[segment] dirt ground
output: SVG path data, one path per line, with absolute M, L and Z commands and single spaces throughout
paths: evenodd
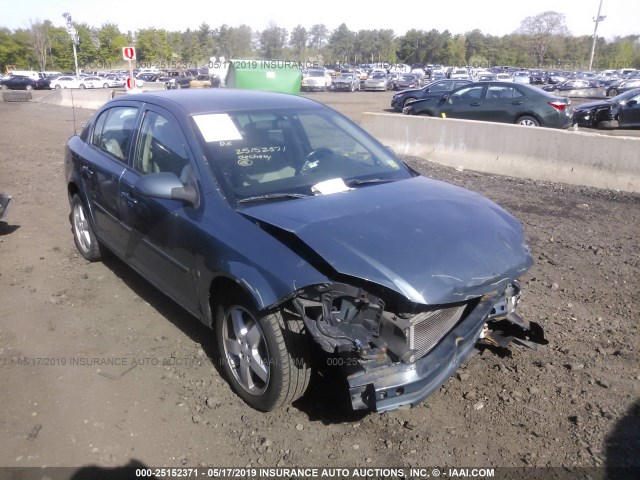
M 249 409 L 230 389 L 215 364 L 213 334 L 115 258 L 88 264 L 75 250 L 68 219 L 69 208 L 63 177 L 63 147 L 74 126 L 72 109 L 41 104 L 0 102 L 0 190 L 13 195 L 13 204 L 0 229 L 0 467 L 28 466 L 117 467 L 135 461 L 151 467 L 174 466 L 497 467 L 505 466 L 640 467 L 640 195 L 457 171 L 414 158 L 404 160 L 426 174 L 478 191 L 502 205 L 523 222 L 536 263 L 524 279 L 521 316 L 545 324 L 549 345 L 536 351 L 513 348 L 511 356 L 500 357 L 488 351 L 470 358 L 454 378 L 417 408 L 382 414 L 351 412 L 344 402 L 344 386 L 339 377 L 317 376 L 308 394 L 290 408 L 266 414 Z M 360 92 L 355 94 L 326 93 L 310 95 L 357 119 L 362 111 L 382 111 L 392 95 Z M 76 124 L 86 121 L 91 112 L 76 110 Z

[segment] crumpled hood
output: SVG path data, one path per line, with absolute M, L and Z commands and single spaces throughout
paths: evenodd
M 586 103 L 581 104 L 575 107 L 574 108 L 574 112 L 577 111 L 584 111 L 589 110 L 593 108 L 600 107 L 607 107 L 613 105 L 614 103 L 610 101 L 604 100 L 599 100 L 601 101 L 597 101 Z
M 530 268 L 533 260 L 525 243 L 521 225 L 499 206 L 479 195 L 452 185 L 423 177 L 415 177 L 402 181 L 361 187 L 345 192 L 250 206 L 240 210 L 244 215 L 294 234 L 338 272 L 380 284 L 406 296 L 411 301 L 423 304 L 440 304 L 460 301 L 498 290 Z

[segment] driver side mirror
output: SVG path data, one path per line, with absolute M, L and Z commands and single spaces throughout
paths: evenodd
M 145 175 L 135 182 L 135 191 L 141 195 L 153 198 L 179 200 L 195 206 L 198 204 L 198 196 L 196 188 L 191 185 L 184 185 L 175 173 L 169 172 L 163 172 Z
M 440 100 L 440 102 L 447 102 L 452 103 L 448 101 L 451 99 L 449 97 L 449 95 L 443 95 Z
M 626 103 L 627 106 L 630 107 L 634 106 L 638 104 L 638 101 L 634 99 L 632 100 L 628 100 Z

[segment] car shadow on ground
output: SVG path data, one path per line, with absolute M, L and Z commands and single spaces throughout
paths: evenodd
M 115 255 L 109 254 L 103 258 L 102 263 L 130 288 L 137 295 L 180 330 L 194 342 L 200 344 L 202 348 L 222 378 L 225 378 L 220 362 L 216 361 L 218 353 L 213 332 L 179 305 L 155 287 L 144 278 Z
M 0 236 L 6 235 L 10 234 L 14 232 L 21 227 L 19 226 L 21 225 L 10 225 L 5 222 L 0 221 Z
M 621 479 L 640 478 L 640 397 L 631 406 L 620 420 L 616 424 L 605 440 L 605 448 L 607 479 L 614 480 Z
M 109 254 L 103 260 L 103 264 L 121 280 L 137 295 L 180 330 L 194 342 L 200 344 L 220 377 L 226 380 L 226 376 L 214 336 L 214 332 L 160 291 L 115 255 Z M 356 411 L 352 410 L 346 381 L 344 375 L 337 367 L 329 365 L 326 355 L 313 344 L 311 348 L 312 352 L 312 364 L 315 368 L 308 390 L 304 396 L 292 404 L 294 407 L 307 414 L 311 420 L 321 421 L 326 424 L 360 421 L 368 412 Z M 236 401 L 243 402 L 239 396 Z
M 74 472 L 69 478 L 69 480 L 133 480 L 138 478 L 142 475 L 148 478 L 157 478 L 150 475 L 151 470 L 148 466 L 137 460 L 131 459 L 128 464 L 118 467 L 109 468 L 94 466 L 89 466 L 81 467 Z M 49 478 L 44 475 L 41 478 Z

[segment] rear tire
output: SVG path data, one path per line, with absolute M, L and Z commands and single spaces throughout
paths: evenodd
M 616 88 L 612 88 L 611 90 L 610 88 L 608 95 L 609 97 L 613 97 L 618 95 L 618 92 Z
M 257 312 L 246 297 L 237 293 L 216 308 L 215 328 L 217 344 L 222 366 L 234 391 L 251 407 L 261 411 L 270 411 L 289 404 L 303 395 L 308 386 L 311 374 L 309 358 L 309 340 L 304 331 L 304 324 L 297 315 L 285 310 L 265 314 Z
M 539 121 L 535 118 L 531 116 L 522 116 L 516 120 L 516 124 L 526 126 L 539 127 L 540 125 Z
M 95 236 L 87 211 L 84 204 L 77 193 L 72 197 L 71 206 L 71 212 L 70 216 L 75 244 L 80 254 L 88 261 L 97 261 L 101 259 L 102 255 L 102 250 L 100 244 Z

